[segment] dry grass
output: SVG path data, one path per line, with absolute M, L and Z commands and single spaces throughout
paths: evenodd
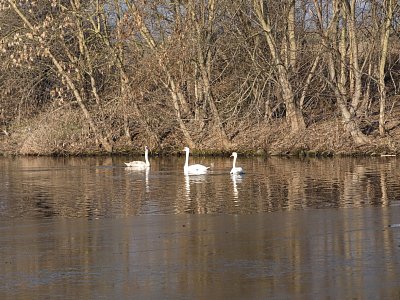
M 227 133 L 232 139 L 232 149 L 223 149 L 219 137 L 211 131 L 199 132 L 195 137 L 199 142 L 198 150 L 204 153 L 224 153 L 234 150 L 246 153 L 265 153 L 269 155 L 354 155 L 395 154 L 400 153 L 400 108 L 395 108 L 388 117 L 388 131 L 386 136 L 380 137 L 376 129 L 377 116 L 370 117 L 363 120 L 362 127 L 369 132 L 370 143 L 360 147 L 356 146 L 349 135 L 344 129 L 340 119 L 330 118 L 322 118 L 319 122 L 310 124 L 307 129 L 299 133 L 292 133 L 287 123 L 284 119 L 264 123 L 252 124 L 247 121 L 236 122 L 233 126 L 226 125 Z M 25 123 L 12 126 L 9 131 L 10 135 L 0 137 L 0 152 L 4 154 L 37 155 L 82 155 L 103 153 L 96 140 L 79 113 L 73 110 L 69 110 L 42 114 L 42 115 Z M 140 152 L 147 141 L 145 134 L 139 131 L 132 141 L 120 136 L 113 141 L 115 153 Z M 179 150 L 183 145 L 182 133 L 176 128 L 171 128 L 163 139 L 158 149 L 152 149 L 153 152 L 173 153 Z M 119 128 L 114 128 L 110 136 L 118 136 Z

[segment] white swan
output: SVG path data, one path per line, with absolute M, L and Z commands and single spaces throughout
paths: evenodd
M 209 168 L 211 168 L 200 164 L 189 165 L 189 151 L 190 151 L 188 147 L 186 147 L 182 150 L 186 152 L 186 158 L 184 168 L 184 174 L 187 175 L 200 175 L 205 174 L 207 173 Z
M 233 166 L 230 172 L 230 174 L 244 174 L 244 171 L 242 167 L 236 167 L 237 153 L 235 152 L 233 152 L 231 156 L 232 157 L 233 155 Z
M 150 163 L 148 159 L 148 148 L 149 147 L 145 146 L 145 161 L 134 161 L 126 163 L 125 161 L 125 165 L 128 167 L 129 167 L 137 169 L 146 169 L 150 167 Z

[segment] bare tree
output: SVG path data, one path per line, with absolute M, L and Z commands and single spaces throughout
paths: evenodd
M 138 104 L 137 98 L 141 98 L 142 92 L 132 88 L 133 77 L 128 73 L 127 66 L 129 63 L 126 59 L 127 44 L 124 35 L 124 14 L 122 4 L 116 0 L 112 0 L 114 1 L 107 6 L 103 3 L 98 2 L 99 16 L 99 24 L 96 26 L 102 26 L 104 28 L 113 27 L 113 34 L 109 34 L 107 30 L 98 30 L 97 32 L 104 44 L 105 48 L 111 55 L 112 64 L 118 69 L 119 81 L 117 97 L 119 97 L 118 102 L 123 108 L 124 132 L 129 141 L 133 138 L 130 131 L 130 116 L 128 107 L 132 107 L 133 115 L 137 121 L 144 130 L 149 138 L 148 146 L 153 147 L 157 147 L 159 144 L 159 139 L 149 125 Z M 114 22 L 106 15 L 111 7 L 115 16 L 114 24 L 110 25 L 109 23 Z M 137 49 L 131 52 L 131 57 L 139 56 Z M 96 25 L 93 19 L 90 19 L 94 28 Z
M 96 139 L 98 139 L 106 151 L 112 152 L 112 146 L 109 142 L 100 132 L 85 102 L 85 96 L 83 90 L 78 87 L 82 83 L 80 71 L 77 65 L 72 63 L 79 63 L 80 61 L 76 59 L 71 51 L 68 50 L 68 46 L 60 38 L 61 45 L 66 51 L 66 55 L 71 63 L 69 66 L 56 56 L 55 49 L 50 42 L 53 42 L 49 38 L 53 17 L 49 14 L 42 20 L 42 23 L 33 23 L 28 19 L 30 19 L 28 10 L 24 10 L 16 1 L 10 0 L 6 0 L 6 2 L 22 21 L 27 30 L 23 34 L 30 40 L 32 44 L 36 44 L 37 51 L 41 51 L 44 57 L 49 58 L 57 73 L 62 79 L 66 86 L 71 92 L 79 106 L 89 125 L 94 134 Z M 56 2 L 51 7 L 57 7 Z M 64 5 L 60 10 L 65 10 Z M 78 81 L 74 79 L 78 77 Z
M 385 122 L 386 100 L 385 71 L 385 67 L 387 62 L 387 58 L 389 43 L 389 37 L 392 25 L 394 9 L 397 4 L 396 1 L 390 0 L 385 0 L 384 3 L 385 21 L 381 31 L 380 50 L 381 54 L 379 60 L 379 92 L 380 96 L 379 115 L 379 132 L 382 137 L 385 133 Z
M 325 26 L 326 23 L 323 17 L 323 8 L 318 1 L 314 0 L 315 9 L 324 47 L 329 50 L 327 56 L 329 75 L 328 81 L 335 94 L 338 108 L 341 114 L 346 129 L 350 134 L 356 144 L 361 145 L 367 143 L 369 140 L 361 131 L 357 123 L 356 114 L 359 104 L 361 93 L 361 72 L 358 61 L 358 47 L 355 35 L 355 5 L 354 0 L 351 4 L 345 0 L 338 0 L 333 2 L 331 8 L 332 12 L 331 17 L 329 22 L 329 26 Z M 346 51 L 349 47 L 350 51 Z
M 188 129 L 182 117 L 182 109 L 186 111 L 188 110 L 188 105 L 178 84 L 170 72 L 168 64 L 165 61 L 165 53 L 162 49 L 162 45 L 157 44 L 157 39 L 152 35 L 156 33 L 150 30 L 146 25 L 146 16 L 145 10 L 140 7 L 138 3 L 126 1 L 126 4 L 129 9 L 129 12 L 134 20 L 134 24 L 147 46 L 151 51 L 165 75 L 166 80 L 161 82 L 167 88 L 171 95 L 171 100 L 174 108 L 177 121 L 185 139 L 185 143 L 189 145 L 189 147 L 195 147 L 195 143 L 192 138 Z
M 399 36 L 397 32 L 399 5 L 395 0 L 378 1 L 334 0 L 293 0 L 277 1 L 265 0 L 239 1 L 219 0 L 87 0 L 52 0 L 30 1 L 0 0 L 0 87 L 0 124 L 8 140 L 14 124 L 23 125 L 24 120 L 37 120 L 56 112 L 80 126 L 74 132 L 85 146 L 89 136 L 92 146 L 101 146 L 110 153 L 114 148 L 128 149 L 145 141 L 154 147 L 176 147 L 184 143 L 191 147 L 213 147 L 226 149 L 234 145 L 262 145 L 262 139 L 258 139 L 259 130 L 273 129 L 286 121 L 293 133 L 300 133 L 309 123 L 314 125 L 339 118 L 355 146 L 370 143 L 369 134 L 378 120 L 380 136 L 390 129 L 385 127 L 394 110 L 400 82 Z M 59 138 L 68 139 L 68 133 Z
M 214 24 L 216 16 L 216 0 L 204 1 L 200 1 L 188 0 L 188 12 L 190 16 L 191 23 L 195 29 L 194 37 L 196 52 L 196 67 L 198 68 L 202 83 L 203 94 L 205 97 L 204 101 L 210 106 L 216 131 L 220 138 L 224 148 L 230 148 L 231 144 L 228 138 L 223 125 L 217 105 L 216 105 L 211 85 L 212 77 L 212 67 L 213 57 L 215 54 L 215 45 L 216 33 L 214 29 Z M 196 2 L 199 2 L 200 7 L 198 7 Z
M 273 34 L 271 24 L 270 15 L 269 17 L 270 11 L 265 8 L 266 4 L 264 0 L 254 0 L 253 3 L 255 12 L 257 19 L 261 26 L 264 35 L 268 45 L 273 64 L 275 68 L 279 84 L 286 109 L 286 116 L 291 125 L 292 131 L 296 132 L 305 129 L 305 124 L 303 116 L 295 100 L 295 98 L 292 85 L 289 79 L 289 73 L 287 67 L 285 67 L 284 60 L 282 59 L 278 49 L 277 42 Z M 291 12 L 289 15 L 289 21 L 292 22 L 293 17 Z M 290 53 L 295 53 L 296 49 L 291 49 Z M 291 59 L 293 64 L 294 54 L 292 54 Z M 289 37 L 294 34 L 290 31 Z M 292 41 L 291 48 L 295 47 Z

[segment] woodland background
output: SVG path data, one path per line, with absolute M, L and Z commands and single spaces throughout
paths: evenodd
M 136 0 L 44 0 L 32 1 L 0 0 L 0 151 L 4 154 L 84 154 L 141 151 L 146 144 L 155 152 L 169 152 L 179 150 L 185 145 L 199 151 L 214 153 L 235 150 L 252 153 L 283 154 L 380 154 L 400 152 L 400 39 L 400 2 L 393 0 L 331 0 Z

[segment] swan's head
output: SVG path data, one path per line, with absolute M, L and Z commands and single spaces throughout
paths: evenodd
M 145 150 L 148 150 L 148 148 L 149 147 L 145 146 Z
M 183 151 L 188 152 L 189 152 L 189 148 L 188 147 L 184 147 Z
M 234 156 L 232 157 L 237 157 L 237 152 L 233 152 L 231 155 L 231 157 Z

